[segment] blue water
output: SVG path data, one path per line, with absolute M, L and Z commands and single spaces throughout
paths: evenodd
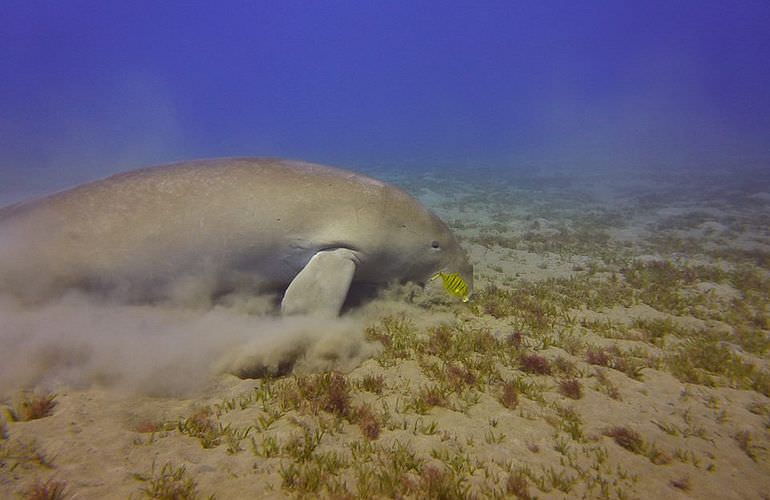
M 521 2 L 355 1 L 149 2 L 5 0 L 0 7 L 0 197 L 7 200 L 140 166 L 192 158 L 234 155 L 267 155 L 302 159 L 359 169 L 494 170 L 531 173 L 624 171 L 765 168 L 770 158 L 770 5 L 767 1 Z

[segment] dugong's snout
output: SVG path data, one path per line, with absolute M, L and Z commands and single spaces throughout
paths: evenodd
M 461 283 L 454 281 L 450 281 L 448 290 L 453 289 L 451 293 L 456 295 L 463 294 L 462 301 L 467 301 L 470 296 L 472 296 L 474 283 L 473 276 L 473 266 L 469 261 L 466 253 L 458 247 L 457 251 L 452 253 L 451 258 L 445 260 L 442 266 L 437 270 L 437 274 L 432 274 L 433 278 L 439 275 L 447 277 L 458 277 L 462 279 Z M 448 285 L 445 281 L 445 287 Z

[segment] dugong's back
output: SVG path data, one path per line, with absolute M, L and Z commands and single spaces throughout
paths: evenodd
M 29 202 L 0 209 L 0 290 L 35 299 L 71 287 L 115 290 L 131 295 L 166 294 L 170 278 L 193 274 L 192 278 L 224 281 L 210 286 L 228 288 L 254 279 L 253 270 L 258 267 L 263 282 L 287 282 L 320 246 L 340 244 L 354 224 L 361 240 L 374 240 L 382 236 L 375 231 L 365 235 L 367 224 L 360 219 L 372 213 L 386 213 L 398 205 L 401 192 L 372 179 L 342 170 L 310 164 L 269 159 L 224 159 L 183 163 L 121 174 Z M 335 221 L 331 224 L 321 224 L 317 221 Z

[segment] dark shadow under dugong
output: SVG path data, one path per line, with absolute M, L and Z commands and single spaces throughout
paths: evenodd
M 41 302 L 75 289 L 130 302 L 151 302 L 192 294 L 214 296 L 228 292 L 283 292 L 282 312 L 338 315 L 352 285 L 379 285 L 396 280 L 424 282 L 438 271 L 457 272 L 472 285 L 472 269 L 466 255 L 444 223 L 410 195 L 393 186 L 350 171 L 303 162 L 258 158 L 230 158 L 194 161 L 147 168 L 124 173 L 0 210 L 0 293 L 11 294 L 26 302 Z

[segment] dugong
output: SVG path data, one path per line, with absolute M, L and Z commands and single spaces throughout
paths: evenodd
M 435 272 L 457 272 L 472 286 L 472 265 L 445 223 L 414 198 L 392 185 L 346 170 L 309 163 L 268 158 L 227 158 L 185 162 L 135 170 L 0 209 L 0 294 L 10 294 L 25 302 L 40 303 L 75 289 L 133 303 L 157 302 L 188 293 L 204 293 L 214 297 L 236 292 L 259 292 L 273 290 L 283 294 L 281 309 L 284 314 L 339 315 L 352 283 L 380 285 L 398 280 L 425 283 Z

